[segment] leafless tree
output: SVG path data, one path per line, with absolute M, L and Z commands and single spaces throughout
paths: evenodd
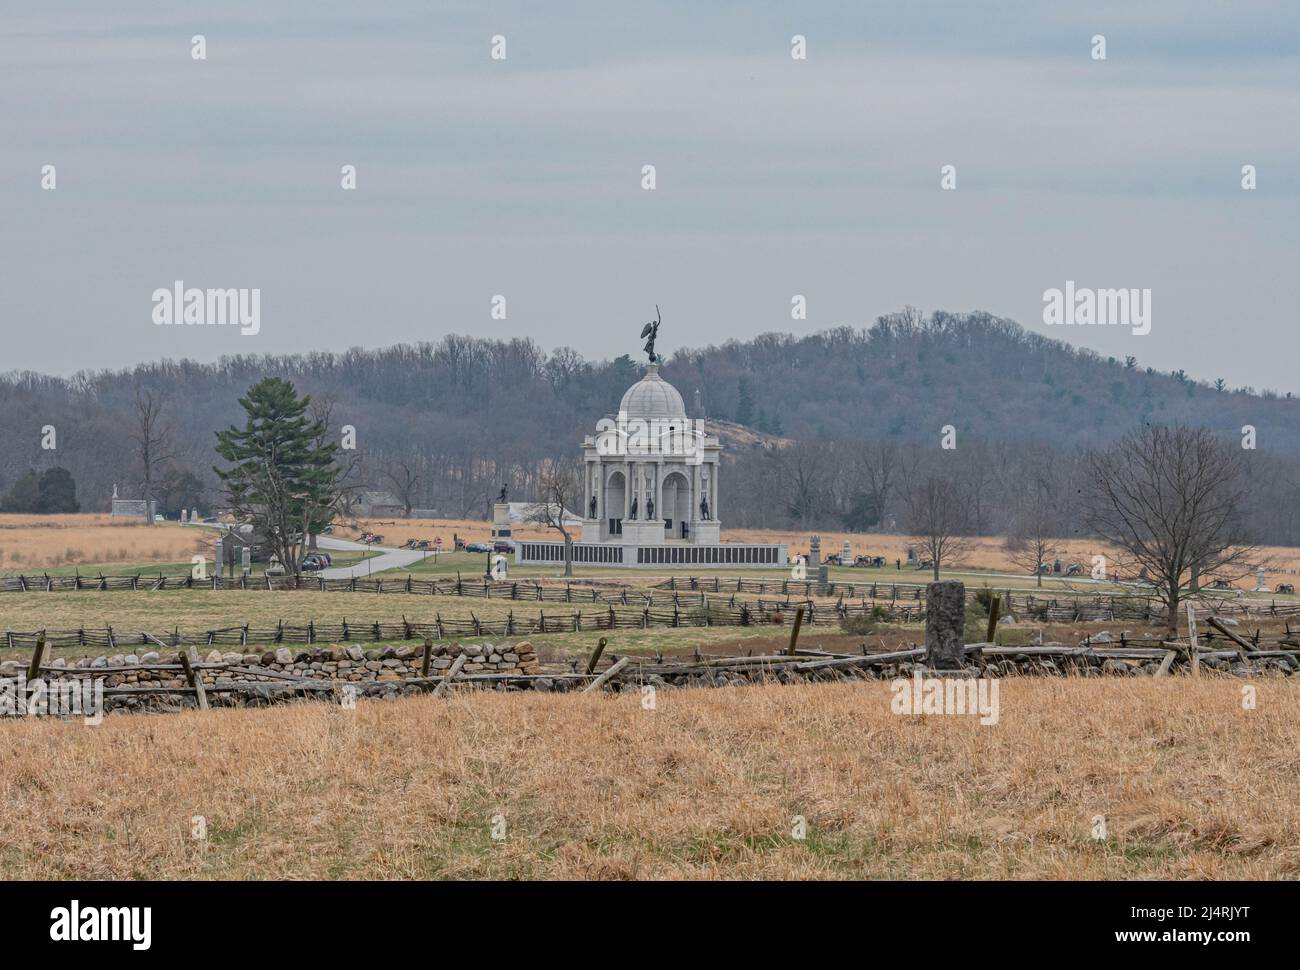
M 141 488 L 146 504 L 147 522 L 151 527 L 154 523 L 152 507 L 154 483 L 160 479 L 166 466 L 173 458 L 173 427 L 163 418 L 164 396 L 147 387 L 136 387 L 134 399 L 134 421 L 130 438 L 141 472 Z
M 404 507 L 406 517 L 410 518 L 422 479 L 420 472 L 414 461 L 405 457 L 393 457 L 384 462 L 382 471 L 385 478 L 391 484 Z
M 564 576 L 572 576 L 573 540 L 566 518 L 566 511 L 571 503 L 580 495 L 581 485 L 577 475 L 572 468 L 566 465 L 552 465 L 542 475 L 540 491 L 541 500 L 527 511 L 524 517 L 525 521 L 542 525 L 549 529 L 554 529 L 561 534 L 564 544 Z
M 808 527 L 815 519 L 821 507 L 826 501 L 829 475 L 834 459 L 834 446 L 827 442 L 814 440 L 795 443 L 791 447 L 770 449 L 769 453 L 775 460 L 777 470 L 790 514 L 804 527 Z
M 1093 531 L 1123 551 L 1132 565 L 1144 568 L 1165 608 L 1168 634 L 1177 636 L 1178 613 L 1184 578 L 1215 576 L 1230 580 L 1248 574 L 1256 548 L 1246 540 L 1240 513 L 1248 490 L 1239 454 L 1207 430 L 1176 426 L 1143 426 L 1108 448 L 1091 452 L 1088 459 L 1089 484 L 1084 493 L 1086 518 Z
M 858 450 L 857 471 L 861 484 L 870 498 L 872 505 L 882 524 L 886 521 L 889 500 L 894 490 L 896 478 L 899 472 L 900 450 L 897 442 L 886 440 L 865 443 Z
M 336 494 L 333 512 L 335 521 L 344 520 L 356 526 L 358 493 L 363 486 L 362 462 L 357 450 L 335 451 L 336 463 L 340 469 L 336 482 Z M 321 430 L 314 442 L 319 449 L 340 430 L 333 427 L 333 415 L 335 408 L 335 398 L 328 393 L 311 398 L 308 410 L 314 420 L 319 422 Z M 304 539 L 309 550 L 317 549 L 317 534 L 311 533 Z
M 905 490 L 903 498 L 907 519 L 907 528 L 932 564 L 934 581 L 939 581 L 941 564 L 948 562 L 969 548 L 964 536 L 970 526 L 966 498 L 957 484 L 951 479 L 932 475 L 921 480 Z
M 1035 575 L 1037 586 L 1042 587 L 1043 566 L 1055 558 L 1058 550 L 1056 539 L 1062 530 L 1060 503 L 1060 482 L 1051 465 L 1052 455 L 1044 457 L 1020 483 L 1020 501 L 1011 521 L 1011 527 L 1007 543 L 1007 553 L 1013 562 Z

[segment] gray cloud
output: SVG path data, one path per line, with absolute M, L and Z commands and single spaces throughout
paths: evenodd
M 0 367 L 66 372 L 153 358 L 322 349 L 436 338 L 448 332 L 535 336 L 547 348 L 568 343 L 593 356 L 635 350 L 628 335 L 656 301 L 665 309 L 664 343 L 671 349 L 775 330 L 862 324 L 900 306 L 991 310 L 1041 330 L 1041 292 L 1072 278 L 1084 286 L 1152 288 L 1155 326 L 1147 338 L 1101 329 L 1046 331 L 1111 354 L 1241 384 L 1297 390 L 1288 354 L 1260 350 L 1293 346 L 1289 283 L 1300 255 L 1297 96 L 1300 85 L 1300 12 L 1291 4 L 1126 4 L 962 3 L 814 4 L 810 11 L 771 4 L 534 8 L 523 5 L 392 3 L 382 12 L 229 2 L 206 16 L 132 2 L 0 16 L 0 126 L 7 136 L 0 154 L 0 264 L 5 267 L 5 332 Z M 262 287 L 264 324 L 258 337 L 150 324 L 150 293 L 178 278 L 197 286 Z M 797 64 L 787 56 L 790 34 L 808 35 L 810 60 Z M 646 194 L 637 184 L 642 164 L 657 165 L 660 189 Z M 508 35 L 509 61 L 488 60 L 488 38 Z M 341 164 L 359 166 L 359 191 L 338 189 Z M 39 167 L 58 165 L 59 191 L 39 191 Z M 1241 164 L 1259 166 L 1259 191 L 1239 190 Z M 938 191 L 940 165 L 958 166 L 958 191 Z M 209 61 L 189 60 L 190 34 L 208 36 Z M 1109 61 L 1092 63 L 1087 40 L 1106 33 Z M 808 295 L 810 320 L 789 320 L 792 294 Z M 508 321 L 488 318 L 493 293 L 509 297 Z

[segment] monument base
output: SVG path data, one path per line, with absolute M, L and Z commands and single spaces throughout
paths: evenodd
M 717 544 L 721 542 L 721 526 L 717 521 L 699 521 L 691 523 L 693 533 L 693 541 L 697 544 Z
M 491 539 L 495 541 L 502 540 L 511 542 L 512 530 L 510 516 L 510 507 L 508 503 L 499 502 L 494 504 L 493 524 L 491 530 Z
M 609 565 L 637 568 L 680 566 L 707 568 L 783 568 L 788 562 L 786 544 L 751 544 L 729 543 L 707 544 L 682 543 L 632 544 L 590 543 L 584 541 L 573 543 L 573 562 L 578 564 Z M 523 540 L 515 544 L 515 564 L 559 564 L 564 562 L 564 542 Z

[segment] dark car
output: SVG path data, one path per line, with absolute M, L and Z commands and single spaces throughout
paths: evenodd
M 499 540 L 493 543 L 492 550 L 493 552 L 502 553 L 510 553 L 514 552 L 514 548 L 513 543 L 507 540 Z
M 492 548 L 488 544 L 480 542 L 472 542 L 465 545 L 465 551 L 472 553 L 483 553 L 492 551 Z

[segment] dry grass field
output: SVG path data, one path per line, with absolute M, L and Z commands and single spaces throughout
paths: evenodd
M 448 547 L 454 534 L 473 541 L 487 541 L 490 525 L 483 521 L 456 519 L 426 519 L 422 520 L 367 520 L 359 523 L 359 528 L 338 528 L 334 534 L 341 538 L 354 538 L 367 528 L 384 535 L 386 545 L 399 545 L 408 539 L 441 536 Z M 838 554 L 844 541 L 848 541 L 854 555 L 881 555 L 891 564 L 897 559 L 906 560 L 907 547 L 915 541 L 906 535 L 849 533 L 820 531 L 823 555 Z M 1013 562 L 1002 536 L 972 538 L 956 564 L 959 569 L 1023 574 L 1027 571 Z M 786 543 L 791 554 L 808 551 L 811 532 L 724 528 L 724 539 L 729 542 Z M 1114 550 L 1101 541 L 1072 539 L 1058 540 L 1058 556 L 1065 562 L 1078 562 L 1090 569 L 1093 555 L 1106 555 L 1112 563 L 1117 558 Z M 1300 548 L 1267 546 L 1260 549 L 1259 557 L 1268 563 L 1270 576 L 1294 575 L 1300 571 Z M 516 525 L 513 530 L 515 539 L 558 539 L 558 533 L 530 525 Z M 1238 583 L 1242 588 L 1253 588 L 1253 576 Z M 918 581 L 916 574 L 905 570 L 904 581 Z
M 75 567 L 122 573 L 157 565 L 187 563 L 194 553 L 211 554 L 210 536 L 169 522 L 151 527 L 100 515 L 0 515 L 0 575 Z M 488 522 L 460 519 L 374 519 L 336 528 L 335 538 L 356 539 L 367 529 L 383 534 L 386 546 L 399 546 L 409 539 L 443 537 L 444 548 L 451 549 L 453 534 L 475 542 L 488 539 Z M 855 555 L 882 555 L 890 562 L 906 558 L 907 547 L 912 541 L 908 536 L 821 532 L 823 553 L 837 553 L 846 539 Z M 1012 562 L 1002 537 L 973 538 L 954 566 L 956 570 L 1000 572 L 1021 575 L 1026 571 Z M 810 533 L 770 530 L 726 529 L 725 540 L 733 542 L 785 542 L 791 553 L 807 552 Z M 1264 547 L 1259 556 L 1267 561 L 1271 585 L 1300 573 L 1300 548 Z M 1059 558 L 1090 566 L 1093 555 L 1106 554 L 1114 561 L 1114 553 L 1097 541 L 1060 540 Z M 479 570 L 479 560 L 466 556 L 464 562 L 446 557 L 417 565 L 415 572 L 449 573 L 462 568 L 473 574 Z M 528 524 L 514 527 L 515 539 L 557 539 L 559 533 Z M 846 569 L 839 578 L 880 579 L 881 573 Z M 579 567 L 579 574 L 605 577 L 629 574 L 613 570 Z M 922 582 L 928 574 L 905 569 L 898 577 L 905 582 Z M 531 567 L 514 571 L 520 577 L 559 571 Z M 662 574 L 700 572 L 685 567 L 659 570 Z M 1239 581 L 1242 588 L 1253 588 L 1253 578 Z M 1025 576 L 1022 585 L 1032 584 L 1032 577 Z
M 71 565 L 101 565 L 186 562 L 197 552 L 211 552 L 201 533 L 184 529 L 177 523 L 160 523 L 152 527 L 138 521 L 118 519 L 99 514 L 57 515 L 28 515 L 2 514 L 0 518 L 0 573 L 13 573 L 41 568 Z
M 1257 710 L 1242 710 L 1237 679 L 1020 679 L 1002 682 L 1000 723 L 981 727 L 974 718 L 892 714 L 887 683 L 861 683 L 663 691 L 654 710 L 644 710 L 638 697 L 472 693 L 359 703 L 355 711 L 316 703 L 273 708 L 109 717 L 101 726 L 34 720 L 0 722 L 0 878 L 598 878 L 1048 878 L 1278 879 L 1300 876 L 1300 690 L 1286 681 L 1259 681 Z M 206 818 L 207 839 L 191 838 L 195 815 Z M 1108 820 L 1105 841 L 1090 836 L 1097 815 Z M 795 815 L 807 819 L 807 838 L 792 838 Z

